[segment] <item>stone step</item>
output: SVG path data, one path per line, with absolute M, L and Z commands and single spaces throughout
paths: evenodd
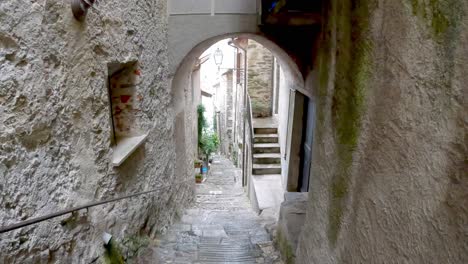
M 253 168 L 252 171 L 254 175 L 266 175 L 277 174 L 281 174 L 281 165 L 279 164 L 253 164 Z
M 257 134 L 277 134 L 277 128 L 269 127 L 254 127 L 254 133 Z
M 256 143 L 258 144 L 254 144 L 254 152 L 255 154 L 262 153 L 280 153 L 280 145 L 277 143 Z
M 278 143 L 278 134 L 255 134 L 254 138 L 254 142 L 257 143 Z
M 264 153 L 260 154 L 254 154 L 253 157 L 253 163 L 258 164 L 281 164 L 281 154 L 279 153 Z

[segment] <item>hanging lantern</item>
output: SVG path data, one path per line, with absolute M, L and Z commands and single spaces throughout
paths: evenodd
M 213 55 L 215 62 L 215 63 L 219 68 L 222 64 L 223 60 L 223 55 L 222 51 L 218 48 L 217 49 L 214 53 Z

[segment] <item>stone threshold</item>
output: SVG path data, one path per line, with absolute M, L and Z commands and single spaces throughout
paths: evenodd
M 255 196 L 257 200 L 258 207 L 260 211 L 270 208 L 277 210 L 279 210 L 280 206 L 283 201 L 283 196 L 284 192 L 282 187 L 281 178 L 281 174 L 272 174 L 268 175 L 252 175 L 252 181 L 255 192 Z

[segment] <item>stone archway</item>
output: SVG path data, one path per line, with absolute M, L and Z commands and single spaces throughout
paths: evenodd
M 177 68 L 173 75 L 172 82 L 172 92 L 175 99 L 177 100 L 183 97 L 184 90 L 188 85 L 190 81 L 190 74 L 191 70 L 195 64 L 197 59 L 203 52 L 214 44 L 221 40 L 229 38 L 238 37 L 250 39 L 259 43 L 269 50 L 278 60 L 285 73 L 292 82 L 291 86 L 298 90 L 304 90 L 304 78 L 297 65 L 289 55 L 282 48 L 272 41 L 263 36 L 252 33 L 230 33 L 210 38 L 198 44 L 187 54 Z M 182 102 L 179 101 L 174 104 L 175 110 L 177 113 L 180 108 Z
M 177 144 L 183 144 L 183 146 L 176 148 L 177 164 L 176 169 L 176 173 L 191 172 L 191 167 L 184 167 L 183 164 L 190 166 L 193 154 L 196 153 L 196 146 L 193 140 L 187 140 L 193 137 L 192 130 L 192 125 L 196 125 L 193 120 L 196 120 L 195 111 L 195 106 L 193 105 L 190 86 L 192 82 L 191 78 L 193 69 L 199 57 L 209 48 L 216 43 L 224 39 L 233 38 L 243 38 L 255 41 L 263 46 L 270 51 L 277 60 L 283 71 L 285 79 L 287 79 L 287 85 L 283 88 L 287 103 L 290 97 L 289 94 L 298 91 L 304 92 L 304 79 L 298 66 L 285 50 L 272 41 L 261 35 L 250 33 L 229 33 L 209 38 L 195 45 L 185 56 L 174 72 L 171 83 L 172 101 L 174 112 L 175 121 L 174 127 L 178 130 L 174 132 L 174 139 Z M 283 124 L 280 124 L 283 128 L 281 132 L 285 136 L 282 146 L 283 154 L 291 150 L 287 147 L 290 145 L 291 137 L 286 137 L 291 121 L 288 117 L 291 111 L 287 108 L 282 113 L 286 118 Z M 289 154 L 285 154 L 285 165 L 282 167 L 285 172 L 281 180 L 285 186 L 288 180 L 287 176 L 289 160 L 290 160 Z

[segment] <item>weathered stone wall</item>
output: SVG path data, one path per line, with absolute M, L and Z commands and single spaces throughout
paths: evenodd
M 218 124 L 219 128 L 220 150 L 223 155 L 228 158 L 232 160 L 233 138 L 234 111 L 233 75 L 232 71 L 228 71 L 221 76 L 219 86 L 216 90 L 216 104 L 220 121 Z
M 467 233 L 468 211 L 467 203 L 468 187 L 466 156 L 466 110 L 463 99 L 466 95 L 468 44 L 467 2 L 462 0 L 438 1 L 380 1 L 368 0 L 348 1 L 332 0 L 326 14 L 319 54 L 310 83 L 317 100 L 317 120 L 307 217 L 299 245 L 297 263 L 468 263 Z
M 85 203 L 165 186 L 169 187 L 153 195 L 132 199 L 84 210 L 76 217 L 66 216 L 0 235 L 0 263 L 89 263 L 103 255 L 101 232 L 110 232 L 119 244 L 134 240 L 140 231 L 153 235 L 163 231 L 192 196 L 190 185 L 181 185 L 187 175 L 174 175 L 175 145 L 173 137 L 174 116 L 168 80 L 166 1 L 159 0 L 101 1 L 99 14 L 92 10 L 84 23 L 77 22 L 72 16 L 69 1 L 49 0 L 45 1 L 3 0 L 0 7 L 0 224 L 7 225 Z M 121 167 L 113 168 L 110 163 L 112 154 L 110 133 L 109 100 L 107 90 L 107 62 L 138 61 L 142 76 L 136 91 L 141 99 L 137 122 L 142 130 L 149 133 L 147 141 Z
M 260 44 L 252 40 L 249 40 L 247 55 L 248 68 L 247 83 L 248 91 L 251 98 L 254 117 L 267 117 L 272 115 L 273 85 L 273 64 L 274 58 L 271 52 Z

